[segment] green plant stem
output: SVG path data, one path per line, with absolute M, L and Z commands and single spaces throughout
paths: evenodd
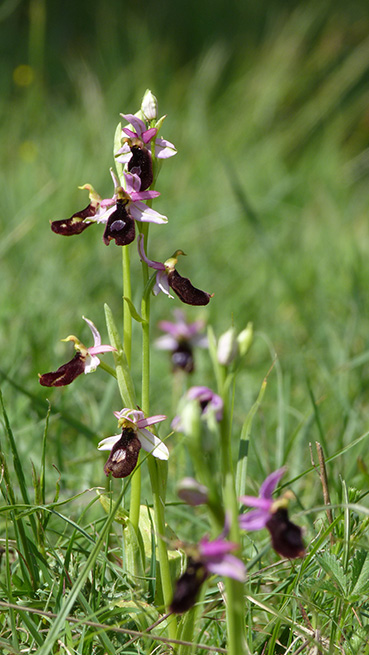
M 240 533 L 238 521 L 238 507 L 234 472 L 232 460 L 231 439 L 231 421 L 229 409 L 229 389 L 233 379 L 232 375 L 227 373 L 227 367 L 220 367 L 219 386 L 219 392 L 222 397 L 224 406 L 223 417 L 220 423 L 220 432 L 222 463 L 223 495 L 225 509 L 231 520 L 229 535 L 230 540 L 236 543 L 240 543 Z M 227 598 L 226 615 L 228 642 L 228 655 L 243 655 L 245 651 L 245 636 L 243 590 L 243 583 L 229 578 L 225 578 L 225 585 Z
M 131 364 L 132 329 L 132 318 L 128 303 L 123 301 L 123 343 L 128 365 L 130 368 Z M 131 279 L 130 270 L 130 255 L 128 246 L 124 246 L 122 249 L 122 259 L 123 281 L 123 296 L 132 301 Z
M 167 547 L 165 539 L 165 481 L 163 485 L 159 482 L 166 479 L 166 475 L 160 475 L 160 467 L 167 466 L 166 462 L 162 462 L 157 460 L 151 455 L 148 460 L 150 477 L 153 497 L 154 515 L 154 519 L 156 535 L 157 552 L 160 568 L 160 575 L 165 608 L 167 612 L 173 597 L 173 592 L 170 571 Z M 168 619 L 168 629 L 169 637 L 175 639 L 177 634 L 177 621 L 175 615 L 171 615 Z
M 164 602 L 167 611 L 172 599 L 173 590 L 171 580 L 167 546 L 165 539 L 165 504 L 166 482 L 166 471 L 162 470 L 160 475 L 160 468 L 168 467 L 166 462 L 157 461 L 154 457 L 150 456 L 148 460 L 151 485 L 152 488 L 157 549 Z M 142 324 L 142 390 L 141 405 L 145 415 L 149 415 L 150 391 L 150 291 L 143 295 L 141 307 L 141 315 L 144 320 Z M 168 630 L 170 638 L 176 638 L 177 628 L 176 616 L 172 615 L 168 620 Z M 149 273 L 147 264 L 143 261 L 142 268 L 144 288 L 148 287 Z M 144 225 L 142 232 L 145 238 L 144 247 L 147 248 L 148 226 Z

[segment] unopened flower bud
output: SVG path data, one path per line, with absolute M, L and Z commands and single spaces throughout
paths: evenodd
M 218 362 L 223 365 L 227 366 L 231 364 L 238 355 L 239 347 L 236 335 L 235 328 L 231 326 L 225 333 L 221 335 L 218 341 L 217 356 Z
M 197 482 L 194 478 L 187 477 L 182 479 L 177 488 L 177 493 L 180 499 L 192 506 L 202 505 L 207 503 L 208 499 L 208 489 L 203 485 Z
M 158 110 L 158 104 L 157 99 L 148 88 L 144 95 L 141 106 L 141 110 L 147 120 L 149 121 L 153 120 L 157 118 Z
M 253 325 L 250 321 L 244 330 L 240 332 L 237 338 L 239 349 L 239 353 L 241 357 L 245 355 L 249 349 L 252 343 L 253 337 Z

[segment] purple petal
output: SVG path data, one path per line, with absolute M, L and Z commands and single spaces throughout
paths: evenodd
M 264 510 L 257 509 L 251 511 L 246 514 L 239 515 L 239 524 L 242 529 L 249 531 L 253 531 L 263 529 L 268 521 L 270 517 L 270 513 Z
M 157 133 L 157 129 L 155 128 L 149 128 L 149 129 L 144 131 L 141 136 L 144 143 L 148 143 Z
M 130 114 L 121 114 L 121 115 L 134 129 L 136 133 L 132 136 L 137 136 L 141 137 L 142 133 L 145 131 L 146 127 L 145 123 L 141 119 L 134 115 Z M 123 128 L 123 132 L 127 133 L 125 130 L 129 128 Z
M 271 498 L 273 492 L 278 484 L 279 481 L 286 471 L 286 467 L 282 467 L 269 475 L 262 484 L 260 488 L 259 495 L 262 498 Z
M 136 421 L 136 424 L 138 428 L 144 428 L 150 425 L 152 425 L 165 420 L 168 417 L 165 415 L 153 415 L 153 416 L 145 418 L 140 419 Z
M 160 196 L 160 192 L 153 190 L 146 190 L 144 191 L 132 191 L 130 195 L 132 201 L 138 201 L 143 200 L 152 199 L 156 198 Z
M 254 496 L 242 495 L 239 500 L 245 505 L 251 507 L 255 507 L 262 510 L 269 511 L 272 504 L 271 500 L 258 497 Z
M 144 236 L 143 234 L 139 234 L 138 239 L 138 248 L 140 257 L 148 266 L 157 270 L 160 270 L 165 271 L 165 265 L 162 263 L 151 260 L 146 256 L 144 249 Z
M 140 222 L 149 222 L 159 224 L 164 224 L 168 222 L 167 216 L 162 215 L 141 202 L 137 201 L 130 204 L 130 213 L 134 219 Z
M 245 567 L 243 563 L 240 559 L 233 555 L 225 555 L 221 562 L 210 562 L 205 564 L 207 570 L 212 573 L 222 576 L 228 577 L 239 581 L 244 582 L 246 576 L 246 572 Z
M 102 345 L 98 346 L 95 346 L 88 348 L 88 352 L 90 355 L 94 355 L 103 353 L 108 352 L 114 351 L 118 350 L 114 347 L 109 345 Z
M 157 158 L 162 159 L 168 158 L 174 156 L 177 152 L 175 146 L 170 142 L 166 140 L 161 138 L 157 138 L 155 142 L 155 154 Z
M 94 347 L 101 345 L 101 337 L 96 327 L 92 321 L 83 316 L 82 317 L 85 322 L 86 322 L 90 329 L 92 333 L 94 341 Z
M 202 556 L 206 558 L 214 558 L 223 557 L 227 553 L 238 548 L 237 543 L 229 542 L 220 537 L 212 541 L 208 541 L 206 537 L 200 540 L 200 551 Z

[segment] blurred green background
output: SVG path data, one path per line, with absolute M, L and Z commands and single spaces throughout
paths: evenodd
M 251 320 L 257 333 L 237 388 L 235 427 L 239 429 L 277 352 L 278 357 L 255 430 L 264 462 L 253 453 L 255 467 L 268 469 L 288 459 L 300 472 L 309 466 L 308 441 L 320 438 L 331 455 L 367 429 L 369 367 L 368 263 L 369 85 L 369 15 L 367 2 L 218 1 L 154 2 L 30 0 L 3 0 L 0 9 L 1 94 L 1 181 L 0 250 L 1 254 L 0 365 L 4 397 L 22 455 L 38 460 L 48 397 L 53 405 L 49 457 L 61 469 L 65 485 L 77 489 L 100 482 L 102 457 L 95 450 L 97 439 L 113 433 L 117 426 L 111 411 L 121 408 L 117 393 L 103 372 L 80 379 L 65 389 L 44 390 L 38 386 L 37 373 L 55 369 L 71 356 L 70 347 L 59 340 L 72 333 L 89 340 L 82 313 L 94 321 L 105 337 L 103 302 L 107 302 L 119 318 L 121 310 L 121 250 L 103 245 L 99 228 L 92 228 L 79 237 L 61 238 L 51 232 L 48 221 L 67 217 L 87 204 L 86 194 L 76 187 L 89 181 L 105 197 L 111 194 L 112 140 L 120 112 L 136 112 L 147 87 L 159 98 L 159 112 L 168 114 L 161 134 L 176 144 L 179 154 L 164 165 L 157 184 L 161 196 L 154 206 L 169 217 L 168 226 L 152 228 L 150 257 L 161 260 L 180 247 L 189 255 L 181 260 L 178 271 L 215 296 L 206 310 L 188 309 L 191 321 L 202 315 L 220 335 L 233 322 L 239 331 Z M 170 362 L 165 353 L 154 352 L 152 411 L 172 414 Z M 345 462 L 347 475 L 368 481 L 366 449 L 362 445 Z M 160 296 L 153 303 L 153 322 L 169 317 L 179 303 Z M 192 383 L 214 385 L 206 353 L 201 353 Z M 140 335 L 137 327 L 134 349 L 139 380 Z M 133 270 L 138 279 L 140 268 L 132 248 Z M 81 422 L 86 434 L 70 425 L 71 418 Z M 91 446 L 86 467 L 86 439 Z

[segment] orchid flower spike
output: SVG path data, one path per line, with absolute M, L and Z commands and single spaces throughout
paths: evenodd
M 250 531 L 259 530 L 265 527 L 269 530 L 274 550 L 282 556 L 291 559 L 305 556 L 305 548 L 302 539 L 302 531 L 300 527 L 289 521 L 287 509 L 288 499 L 286 495 L 276 500 L 272 500 L 272 495 L 281 478 L 287 470 L 283 467 L 270 474 L 261 485 L 258 497 L 244 495 L 239 499 L 244 505 L 257 508 L 247 513 L 239 515 L 239 523 L 241 528 Z
M 173 599 L 170 606 L 170 610 L 175 613 L 182 613 L 190 609 L 195 603 L 200 587 L 210 574 L 214 574 L 231 578 L 243 582 L 245 579 L 245 567 L 242 561 L 234 555 L 230 554 L 233 550 L 238 549 L 238 544 L 226 541 L 222 536 L 218 536 L 214 541 L 209 541 L 207 537 L 202 538 L 197 547 L 187 548 L 189 554 L 186 571 L 180 577 L 176 583 L 174 591 Z
M 167 350 L 171 352 L 171 359 L 174 370 L 181 369 L 188 373 L 194 372 L 194 362 L 193 351 L 196 346 L 204 348 L 208 348 L 208 340 L 206 335 L 200 334 L 204 327 L 204 322 L 200 320 L 191 323 L 187 323 L 183 310 L 177 309 L 173 311 L 176 321 L 174 322 L 164 320 L 159 323 L 160 330 L 167 333 L 155 340 L 155 346 L 162 350 Z
M 122 430 L 121 434 L 116 435 L 103 439 L 98 445 L 98 449 L 111 451 L 108 459 L 104 467 L 104 472 L 108 476 L 110 472 L 114 478 L 123 478 L 129 475 L 133 471 L 136 466 L 141 447 L 158 459 L 167 460 L 169 457 L 169 452 L 165 444 L 150 431 L 145 428 L 168 418 L 164 415 L 157 415 L 146 418 L 141 410 L 134 410 L 129 408 L 125 408 L 118 412 L 113 412 L 118 420 L 118 427 Z
M 72 341 L 77 352 L 72 360 L 61 366 L 54 372 L 50 372 L 39 376 L 39 381 L 42 386 L 52 387 L 69 385 L 74 379 L 83 373 L 87 374 L 95 371 L 101 362 L 96 355 L 117 350 L 113 346 L 107 345 L 101 345 L 101 336 L 93 322 L 86 318 L 82 317 L 91 329 L 94 341 L 94 345 L 87 349 L 78 338 L 73 335 L 71 335 L 61 341 Z
M 144 238 L 142 234 L 138 236 L 138 247 L 141 260 L 145 262 L 150 267 L 157 270 L 156 281 L 153 290 L 155 296 L 162 290 L 169 298 L 173 298 L 169 290 L 171 288 L 181 300 L 184 303 L 196 306 L 208 304 L 212 295 L 199 289 L 194 287 L 188 278 L 182 277 L 175 269 L 179 255 L 184 255 L 183 251 L 178 250 L 167 260 L 163 263 L 151 260 L 146 255 L 144 249 Z

